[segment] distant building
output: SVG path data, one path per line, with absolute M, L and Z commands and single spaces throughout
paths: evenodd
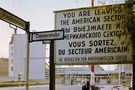
M 132 74 L 133 73 L 133 69 L 132 64 L 118 64 L 115 70 L 115 71 L 126 72 L 126 74 Z
M 119 75 L 119 79 L 120 83 L 123 83 L 123 81 L 127 83 L 127 85 L 131 84 L 129 83 L 133 81 L 133 68 L 132 64 L 118 64 L 115 70 Z
M 91 72 L 90 65 L 78 65 L 80 66 L 75 65 L 71 65 L 69 66 L 56 66 L 56 83 L 60 83 L 71 84 L 82 83 L 82 81 L 86 79 L 86 78 L 90 80 Z M 96 74 L 95 75 L 99 74 L 98 73 L 98 71 L 104 72 L 104 69 L 98 65 L 95 65 L 95 72 Z
M 14 34 L 13 36 L 12 34 L 11 42 L 9 44 L 9 77 L 21 77 L 23 79 L 27 78 L 26 77 L 26 62 L 27 64 L 26 57 L 26 35 L 22 34 Z M 45 73 L 44 69 L 45 59 L 46 55 L 45 57 L 46 50 L 44 49 L 46 49 L 44 44 L 41 43 L 43 42 L 33 42 L 31 43 L 30 44 L 30 68 L 29 73 L 30 73 L 29 75 L 30 79 L 45 79 Z
M 0 58 L 0 76 L 8 76 L 8 58 Z

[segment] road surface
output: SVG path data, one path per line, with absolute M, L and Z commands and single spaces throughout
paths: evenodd
M 54 90 L 82 90 L 82 89 L 81 85 L 56 85 L 56 89 Z M 119 87 L 110 85 L 109 86 L 107 85 L 104 86 L 98 86 L 101 88 L 98 90 L 129 90 L 128 87 L 124 87 L 118 86 Z M 30 85 L 29 90 L 49 90 L 49 85 L 42 85 L 38 86 L 31 86 Z M 3 87 L 5 88 L 0 88 L 0 90 L 27 90 L 25 88 L 27 87 Z M 115 87 L 117 88 L 112 88 Z
M 77 85 L 71 85 L 73 86 L 69 85 L 56 85 L 56 89 L 54 90 L 81 90 L 81 86 Z M 29 90 L 49 90 L 49 86 L 47 85 L 42 85 L 40 86 L 31 86 L 30 85 Z M 0 88 L 0 90 L 26 90 L 25 87 L 5 87 L 7 88 L 3 87 L 5 88 Z

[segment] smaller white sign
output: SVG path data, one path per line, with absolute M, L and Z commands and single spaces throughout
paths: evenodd
M 30 34 L 31 38 L 30 36 L 31 40 L 29 41 L 38 41 L 51 40 L 57 40 L 65 38 L 64 37 L 64 30 L 52 30 L 54 31 L 50 31 L 36 32 L 31 32 L 31 36 Z

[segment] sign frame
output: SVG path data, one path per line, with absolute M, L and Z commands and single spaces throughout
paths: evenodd
M 30 32 L 27 30 L 27 25 L 28 21 L 27 23 L 26 21 L 11 13 L 7 11 L 2 8 L 0 8 L 0 19 L 15 26 L 20 28 L 26 31 L 26 32 Z

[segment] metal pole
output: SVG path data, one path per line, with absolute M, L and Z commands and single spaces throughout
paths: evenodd
M 91 90 L 95 89 L 94 88 L 95 83 L 94 78 L 95 78 L 94 69 L 94 64 L 92 64 L 91 67 L 91 82 L 92 86 L 91 84 Z M 91 6 L 94 7 L 94 0 L 91 0 Z
M 30 36 L 29 33 L 30 25 L 28 21 L 27 25 L 26 30 L 28 30 L 27 35 L 27 50 L 26 55 L 27 53 L 26 57 L 27 55 L 26 61 L 27 59 L 26 66 L 26 90 L 29 90 L 29 64 L 30 50 L 30 45 L 29 40 Z
M 122 65 L 118 64 L 119 72 L 119 85 L 121 85 L 121 70 L 120 66 Z
M 54 57 L 54 40 L 51 40 L 50 47 L 50 79 L 49 90 L 55 90 L 55 70 Z
M 135 88 L 135 75 L 134 77 L 135 73 L 134 69 L 135 67 L 135 62 L 133 58 L 133 68 L 132 72 L 133 72 L 131 81 L 130 85 L 132 82 L 132 89 L 130 90 L 134 90 Z M 135 58 L 135 54 L 133 57 Z
M 94 0 L 91 0 L 91 4 L 93 8 L 94 6 Z
M 135 50 L 134 49 L 135 49 L 135 46 L 134 45 L 135 43 L 133 42 L 133 63 L 132 66 L 133 68 L 132 68 L 132 79 L 131 79 L 131 83 L 132 83 L 132 89 L 131 90 L 134 90 L 135 89 L 135 76 L 134 75 L 135 75 L 135 71 L 134 70 L 135 69 L 135 60 L 134 59 L 135 59 Z M 132 40 L 133 41 L 133 40 Z

